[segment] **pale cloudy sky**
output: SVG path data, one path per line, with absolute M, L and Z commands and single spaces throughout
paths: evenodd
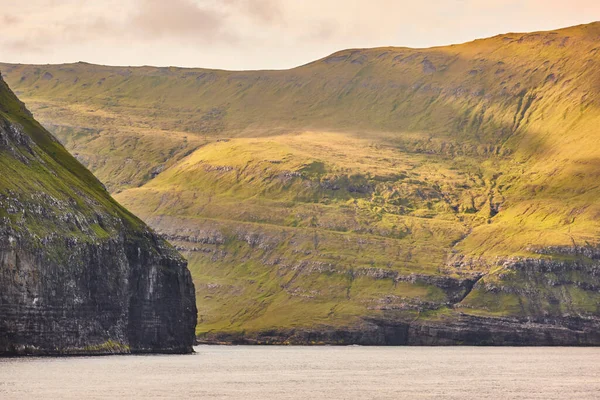
M 0 62 L 57 63 L 81 61 L 113 65 L 142 65 L 204 67 L 227 69 L 276 69 L 297 66 L 346 48 L 389 46 L 425 47 L 462 42 L 503 33 L 553 29 L 600 20 L 600 0 L 258 0 L 0 0 Z

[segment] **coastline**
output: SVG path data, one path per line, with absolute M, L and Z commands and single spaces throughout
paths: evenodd
M 255 331 L 229 332 L 208 332 L 196 336 L 196 343 L 202 345 L 324 345 L 401 346 L 532 346 L 536 347 L 553 346 L 566 346 L 581 347 L 600 346 L 600 321 L 577 318 L 567 318 L 539 321 L 522 320 L 515 318 L 496 318 L 472 316 L 462 314 L 454 321 L 428 321 L 396 322 L 377 320 L 364 321 L 360 326 L 343 328 L 336 327 L 274 329 Z

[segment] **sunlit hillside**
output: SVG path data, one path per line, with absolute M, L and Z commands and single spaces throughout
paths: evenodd
M 346 50 L 293 70 L 232 72 L 202 69 L 105 67 L 82 63 L 50 66 L 0 65 L 6 81 L 34 113 L 109 189 L 119 201 L 179 247 L 189 259 L 197 290 L 199 316 L 198 333 L 212 335 L 227 333 L 251 337 L 261 332 L 339 329 L 359 331 L 374 324 L 406 323 L 451 325 L 469 321 L 526 321 L 565 327 L 573 318 L 598 323 L 600 212 L 600 22 L 551 32 L 502 35 L 461 45 L 426 49 L 389 48 Z

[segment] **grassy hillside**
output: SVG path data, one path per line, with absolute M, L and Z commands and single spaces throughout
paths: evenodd
M 502 35 L 461 45 L 426 49 L 388 48 L 343 51 L 293 70 L 232 72 L 200 69 L 103 67 L 83 63 L 53 66 L 0 65 L 6 80 L 48 128 L 114 193 L 119 201 L 165 235 L 187 255 L 196 284 L 199 312 L 198 332 L 257 330 L 323 326 L 359 326 L 366 318 L 451 319 L 458 315 L 531 318 L 570 317 L 596 318 L 598 312 L 596 261 L 599 238 L 600 116 L 600 22 L 551 32 Z

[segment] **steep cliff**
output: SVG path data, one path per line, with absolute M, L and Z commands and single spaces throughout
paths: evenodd
M 115 202 L 97 179 L 78 162 L 45 130 L 36 122 L 3 81 L 0 81 L 0 355 L 23 354 L 89 354 L 154 352 L 183 353 L 192 351 L 196 313 L 194 286 L 185 261 L 172 247 L 153 233 L 139 220 Z

